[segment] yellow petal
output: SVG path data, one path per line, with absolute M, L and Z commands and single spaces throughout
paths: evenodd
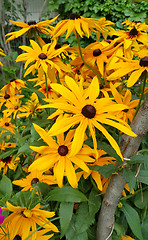
M 143 68 L 141 68 L 137 70 L 132 73 L 129 78 L 127 83 L 127 87 L 130 87 L 134 85 L 137 81 L 141 75 L 144 70 L 146 69 Z
M 88 89 L 89 89 L 89 98 L 91 102 L 91 104 L 93 104 L 95 100 L 99 95 L 100 90 L 99 89 L 99 85 L 98 78 L 95 76 L 92 81 Z

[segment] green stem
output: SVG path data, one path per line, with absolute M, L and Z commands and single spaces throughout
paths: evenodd
M 28 209 L 32 208 L 31 207 L 32 201 L 33 201 L 34 193 L 35 195 L 37 191 L 37 187 L 36 185 L 33 189 L 33 190 L 31 194 L 30 205 L 29 203 Z
M 48 86 L 46 72 L 45 74 L 45 79 L 46 87 L 47 99 L 49 97 L 48 92 Z
M 141 80 L 144 80 L 143 83 L 141 91 L 141 93 L 137 108 L 136 107 L 136 111 L 133 118 L 134 119 L 139 109 L 144 95 L 144 91 L 146 83 L 146 81 L 147 71 L 145 70 L 142 75 L 141 78 Z
M 87 64 L 83 57 L 83 55 L 81 49 L 80 41 L 78 33 L 77 34 L 77 41 L 79 50 L 80 56 L 84 64 L 95 74 L 102 85 L 104 86 L 104 84 L 102 80 L 98 74 L 91 66 Z

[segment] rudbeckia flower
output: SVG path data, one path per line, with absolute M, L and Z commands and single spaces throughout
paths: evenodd
M 121 94 L 123 93 L 119 93 L 116 88 L 111 82 L 110 84 L 110 88 L 114 98 L 116 102 L 120 104 L 124 104 L 127 105 L 127 109 L 125 109 L 116 113 L 116 116 L 120 118 L 124 121 L 128 122 L 129 119 L 131 123 L 132 122 L 134 115 L 136 111 L 135 108 L 137 107 L 139 100 L 140 99 L 138 99 L 131 101 L 132 97 L 132 96 L 131 92 L 127 89 L 124 93 L 124 95 Z
M 98 151 L 98 156 L 97 160 L 95 154 L 93 154 L 90 156 L 96 160 L 92 163 L 89 163 L 88 166 L 101 166 L 110 164 L 115 163 L 112 161 L 116 159 L 112 158 L 114 157 L 102 156 L 108 154 L 103 150 L 98 150 L 97 153 Z M 78 180 L 83 174 L 84 179 L 86 179 L 91 175 L 95 182 L 99 190 L 102 191 L 102 185 L 101 176 L 98 171 L 92 170 L 91 169 L 88 173 L 83 171 L 84 172 L 78 172 L 77 174 Z
M 51 212 L 39 209 L 41 208 L 40 203 L 35 206 L 35 207 L 31 209 L 25 208 L 27 207 L 14 206 L 10 203 L 7 200 L 6 205 L 7 203 L 7 208 L 2 207 L 4 208 L 1 209 L 6 210 L 12 212 L 8 217 L 6 217 L 4 221 L 2 226 L 8 223 L 12 224 L 11 225 L 10 239 L 14 239 L 14 238 L 18 233 L 19 232 L 21 234 L 22 240 L 24 240 L 29 236 L 31 232 L 33 232 L 37 229 L 37 225 L 40 226 L 46 223 L 46 224 L 44 227 L 50 231 L 57 232 L 58 232 L 58 230 L 56 226 L 50 222 L 49 222 L 48 218 L 50 218 L 54 216 L 56 214 L 53 212 Z M 32 236 L 32 240 L 36 240 L 37 235 L 36 231 Z
M 25 105 L 22 105 L 19 109 L 20 112 L 24 112 L 22 113 L 20 113 L 16 116 L 21 117 L 26 117 L 26 118 L 33 115 L 36 115 L 39 110 L 39 106 L 40 106 L 37 94 L 35 93 L 33 93 L 30 98 L 31 99 L 27 101 Z
M 1 90 L 2 91 L 7 91 L 5 92 L 11 96 L 12 94 L 12 96 L 20 92 L 21 90 L 21 88 L 26 88 L 25 86 L 25 82 L 23 80 L 19 79 L 11 79 L 10 82 L 5 85 Z
M 1 108 L 3 104 L 13 98 L 19 98 L 17 99 L 24 97 L 24 95 L 18 95 L 20 94 L 15 95 L 14 91 L 11 95 L 8 94 L 4 88 L 2 88 L 0 92 L 0 108 Z
M 15 130 L 16 126 L 15 125 L 11 123 L 11 118 L 6 116 L 6 115 L 5 113 L 1 119 L 0 117 L 0 127 L 4 128 L 6 129 L 2 131 L 1 134 L 5 132 L 9 131 L 14 134 L 15 134 Z
M 54 47 L 56 45 L 49 43 L 50 44 L 46 44 L 41 47 L 33 40 L 30 40 L 30 43 L 32 47 L 26 46 L 20 46 L 21 49 L 26 52 L 21 54 L 17 57 L 16 62 L 25 61 L 26 61 L 24 69 L 28 68 L 26 71 L 24 76 L 28 75 L 31 71 L 34 74 L 37 69 L 39 71 L 40 69 L 47 74 L 48 70 L 48 68 L 52 69 L 53 68 L 58 71 L 60 72 L 62 70 L 67 72 L 71 70 L 70 67 L 62 62 L 58 56 L 67 46 L 61 48 L 56 50 Z M 31 66 L 29 66 L 29 67 L 27 66 L 31 64 Z
M 22 191 L 27 191 L 29 188 L 30 192 L 33 188 L 33 184 L 36 184 L 38 182 L 43 182 L 48 184 L 49 185 L 55 184 L 57 183 L 54 176 L 50 175 L 46 175 L 41 172 L 37 170 L 33 171 L 26 176 L 26 178 L 21 178 L 23 179 L 13 181 L 12 183 L 21 187 L 23 187 Z
M 18 158 L 17 156 L 13 161 L 13 157 L 9 156 L 8 157 L 1 159 L 0 160 L 0 172 L 3 168 L 3 174 L 6 174 L 8 169 L 10 169 L 14 171 L 16 170 L 18 163 L 20 160 L 19 156 Z
M 118 129 L 122 132 L 134 137 L 136 134 L 132 132 L 128 124 L 124 122 L 120 119 L 115 116 L 115 112 L 118 111 L 123 110 L 128 107 L 122 104 L 117 104 L 110 99 L 109 97 L 103 98 L 98 99 L 99 93 L 100 93 L 99 84 L 97 77 L 94 77 L 90 85 L 85 94 L 81 88 L 79 88 L 75 81 L 71 77 L 65 77 L 65 81 L 68 87 L 68 88 L 59 84 L 51 84 L 52 88 L 60 94 L 62 95 L 65 100 L 65 104 L 64 102 L 61 103 L 57 102 L 46 105 L 42 107 L 56 108 L 62 111 L 70 114 L 62 118 L 56 120 L 56 121 L 53 125 L 49 131 L 49 135 L 52 136 L 65 132 L 69 129 L 79 124 L 76 128 L 72 144 L 70 156 L 74 156 L 77 152 L 78 153 L 82 146 L 84 141 L 85 132 L 88 126 L 93 140 L 94 148 L 97 149 L 97 141 L 95 131 L 96 127 L 107 139 L 120 157 L 122 158 L 122 153 L 121 155 L 120 149 L 118 145 L 112 136 L 111 136 L 103 125 L 104 124 L 114 127 Z M 48 118 L 52 119 L 52 115 Z
M 6 56 L 1 48 L 0 49 L 0 55 L 5 56 Z M 0 61 L 0 66 L 4 66 L 3 65 Z
M 21 103 L 18 98 L 12 98 L 11 100 L 7 101 L 7 104 L 6 102 L 5 107 L 8 109 L 3 110 L 3 113 L 7 115 L 5 116 L 8 117 L 13 113 L 13 119 L 15 119 L 16 115 L 20 109 Z
M 122 240 L 136 240 L 132 238 L 132 237 L 125 235 L 127 236 L 121 236 Z
M 49 146 L 44 146 L 38 147 L 30 146 L 30 148 L 36 152 L 37 152 L 42 155 L 32 163 L 29 167 L 28 171 L 32 171 L 36 169 L 40 171 L 46 171 L 51 168 L 53 168 L 54 175 L 57 181 L 59 187 L 63 187 L 63 180 L 64 176 L 66 176 L 68 180 L 68 181 L 73 188 L 77 188 L 78 187 L 78 183 L 75 171 L 73 164 L 76 164 L 79 168 L 85 170 L 83 171 L 89 172 L 89 168 L 86 166 L 86 162 L 93 162 L 94 160 L 87 155 L 90 154 L 94 151 L 93 150 L 87 146 L 85 146 L 76 154 L 72 157 L 69 156 L 69 155 L 71 148 L 72 141 L 71 141 L 73 137 L 74 131 L 69 131 L 65 139 L 64 138 L 64 134 L 61 134 L 57 135 L 57 142 L 51 137 L 49 135 L 45 130 L 34 124 L 34 127 L 39 134 L 42 138 L 47 144 Z
M 35 35 L 40 33 L 49 34 L 47 35 L 51 34 L 54 28 L 50 24 L 57 19 L 58 16 L 56 16 L 56 17 L 50 20 L 48 20 L 36 23 L 36 21 L 30 20 L 28 23 L 20 22 L 9 20 L 11 23 L 17 26 L 22 28 L 23 29 L 14 32 L 8 33 L 4 36 L 11 36 L 5 41 L 7 42 L 19 37 L 20 36 L 27 32 L 28 34 L 28 36 L 30 39 L 33 34 Z M 50 28 L 45 28 L 48 27 Z
M 109 70 L 114 69 L 114 72 L 110 74 L 107 78 L 107 80 L 115 80 L 120 78 L 126 75 L 127 74 L 131 73 L 130 76 L 127 81 L 127 87 L 132 87 L 138 80 L 143 72 L 148 72 L 148 51 L 146 52 L 141 51 L 141 55 L 139 51 L 140 60 L 136 60 L 124 59 L 126 60 L 125 62 L 121 61 L 113 64 L 109 64 L 108 68 Z
M 63 20 L 60 21 L 55 27 L 53 33 L 53 37 L 56 38 L 62 35 L 67 31 L 66 38 L 67 39 L 72 32 L 76 35 L 77 34 L 81 35 L 79 36 L 81 37 L 86 36 L 89 38 L 91 31 L 95 31 L 96 27 L 97 26 L 99 25 L 100 27 L 99 21 L 98 21 L 95 19 L 89 18 L 85 18 L 81 16 L 80 16 L 75 12 L 74 12 L 70 14 L 69 19 Z

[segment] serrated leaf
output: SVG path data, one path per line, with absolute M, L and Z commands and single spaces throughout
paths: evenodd
M 59 212 L 60 220 L 61 230 L 61 234 L 60 238 L 62 238 L 65 234 L 67 231 L 70 224 L 70 222 L 72 218 L 74 203 L 61 203 L 60 205 Z
M 76 189 L 73 188 L 69 186 L 65 186 L 61 188 L 58 187 L 51 191 L 50 192 L 47 198 L 48 201 L 52 201 L 67 202 L 80 202 L 87 201 L 87 199 L 85 195 Z
M 133 233 L 139 240 L 143 240 L 142 231 L 141 233 L 140 219 L 138 214 L 136 210 L 126 203 L 124 201 L 124 204 L 122 208 L 121 209 L 123 212 L 129 225 L 129 226 L 131 229 Z
M 109 177 L 114 173 L 118 171 L 118 167 L 117 166 L 112 164 L 107 164 L 109 165 L 105 165 L 101 167 L 100 168 L 99 172 L 102 176 L 103 175 L 104 178 L 108 178 Z
M 12 184 L 10 179 L 5 175 L 3 175 L 2 179 L 0 181 L 0 198 L 4 196 L 8 199 L 11 197 L 12 193 Z
M 147 163 L 148 161 L 148 155 L 144 155 L 140 154 L 138 155 L 134 155 L 134 156 L 130 158 L 132 159 L 128 162 L 131 164 L 143 163 Z

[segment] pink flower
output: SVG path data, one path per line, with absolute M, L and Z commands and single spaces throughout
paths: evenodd
M 4 220 L 4 216 L 1 216 L 2 212 L 1 206 L 0 208 L 0 224 L 2 224 Z

